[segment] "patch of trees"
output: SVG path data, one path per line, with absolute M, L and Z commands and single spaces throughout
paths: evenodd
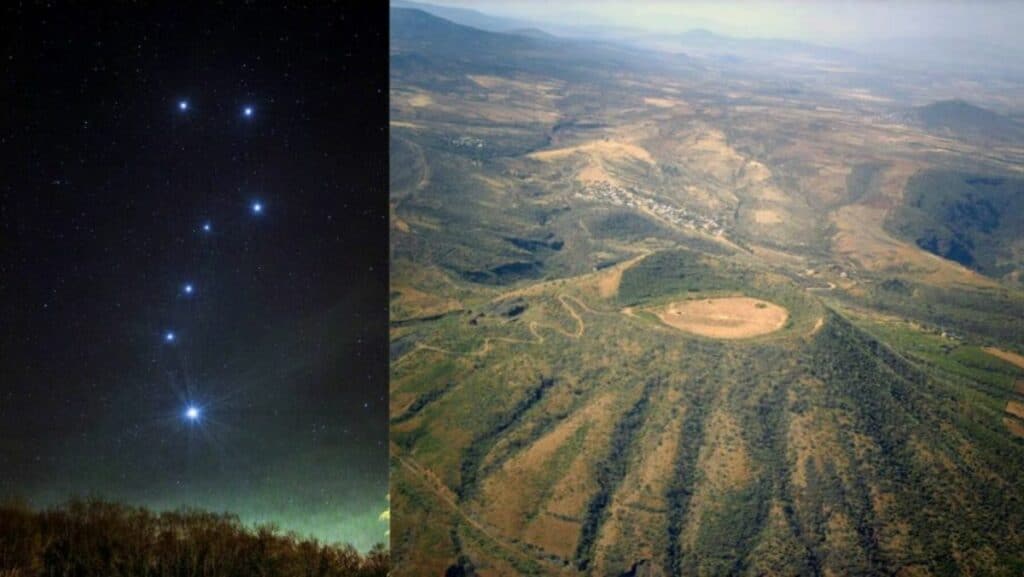
M 893 211 L 888 223 L 894 232 L 914 242 L 923 249 L 992 276 L 1002 276 L 1019 268 L 1020 258 L 1010 248 L 1024 236 L 1024 180 L 997 176 L 975 175 L 960 172 L 935 170 L 921 173 L 911 178 L 905 189 L 905 204 Z
M 766 521 L 771 495 L 770 481 L 756 480 L 748 486 L 715 498 L 715 504 L 700 519 L 693 551 L 681 559 L 681 575 L 737 575 L 744 574 L 755 539 Z
M 896 290 L 887 290 L 880 285 L 871 290 L 869 304 L 879 310 L 922 321 L 926 324 L 951 329 L 960 334 L 970 335 L 982 343 L 994 343 L 1004 347 L 1024 347 L 1024 324 L 1018 321 L 1024 317 L 1024 300 L 1012 292 L 939 287 L 902 281 L 909 287 L 909 294 Z M 839 295 L 851 301 L 849 296 Z
M 454 387 L 454 383 L 448 381 L 444 386 L 433 389 L 421 395 L 414 400 L 405 411 L 391 419 L 392 424 L 398 424 L 409 420 L 417 415 L 426 406 L 440 398 Z
M 272 577 L 385 577 L 389 570 L 389 555 L 381 544 L 363 556 L 351 545 L 327 544 L 279 532 L 274 526 L 247 527 L 234 515 L 191 510 L 158 513 L 142 508 L 97 500 L 73 500 L 60 507 L 38 511 L 14 502 L 0 504 L 0 574 L 21 577 Z
M 886 165 L 879 163 L 866 163 L 856 165 L 852 168 L 846 180 L 846 198 L 843 200 L 848 203 L 852 203 L 860 201 L 877 186 L 877 181 Z
M 652 254 L 624 272 L 620 285 L 619 300 L 626 304 L 637 304 L 661 296 L 688 292 L 719 291 L 734 291 L 750 287 L 753 283 L 754 276 L 752 271 L 731 267 L 725 264 L 713 265 L 700 254 L 687 250 L 671 250 Z
M 830 554 L 843 574 L 876 574 L 880 568 L 914 564 L 926 566 L 932 575 L 955 575 L 980 569 L 980 574 L 1012 574 L 1024 565 L 1024 544 L 1019 536 L 1024 525 L 1023 493 L 1019 487 L 993 485 L 992 474 L 1014 478 L 1022 473 L 1022 449 L 979 434 L 951 393 L 950 384 L 938 379 L 842 318 L 832 318 L 822 331 L 807 360 L 813 374 L 826 384 L 824 402 L 852 416 L 851 428 L 870 439 L 871 450 L 858 457 L 856 477 L 844 483 L 826 469 L 824 478 L 808 473 L 808 487 L 812 497 L 819 490 L 818 505 L 803 509 L 811 516 L 803 519 L 805 526 L 822 527 L 828 522 L 827 511 L 843 503 L 857 537 L 858 549 Z M 915 546 L 905 550 L 883 553 L 877 542 L 881 520 L 875 518 L 867 482 L 895 496 L 892 513 L 913 528 Z M 973 563 L 988 551 L 998 552 L 983 567 Z M 972 451 L 969 458 L 958 448 L 967 441 Z M 857 454 L 851 443 L 846 452 Z
M 731 391 L 731 400 L 744 406 L 746 410 L 738 411 L 743 418 L 741 429 L 751 454 L 768 473 L 761 482 L 754 495 L 762 494 L 779 500 L 785 529 L 768 527 L 770 498 L 755 497 L 752 505 L 758 512 L 756 525 L 758 534 L 748 531 L 745 540 L 737 540 L 745 549 L 744 569 L 748 572 L 758 571 L 770 574 L 803 575 L 821 575 L 818 558 L 808 546 L 794 506 L 794 489 L 791 482 L 792 471 L 788 456 L 789 413 L 806 411 L 809 405 L 806 397 L 798 396 L 792 404 L 788 400 L 793 386 L 800 379 L 802 370 L 798 363 L 792 361 L 792 351 L 785 347 L 765 345 L 749 352 L 748 365 L 760 367 L 757 372 L 746 371 L 736 375 L 737 386 Z M 748 520 L 747 525 L 756 526 Z
M 479 471 L 483 459 L 502 435 L 506 431 L 522 418 L 524 414 L 542 399 L 546 391 L 555 384 L 555 379 L 548 377 L 541 377 L 537 385 L 529 390 L 517 403 L 511 411 L 500 416 L 493 426 L 473 440 L 464 453 L 461 468 L 460 485 L 458 491 L 460 497 L 465 500 L 472 495 L 475 490 Z
M 528 262 L 517 261 L 498 265 L 487 270 L 481 270 L 465 271 L 460 273 L 463 278 L 472 282 L 480 284 L 505 285 L 526 279 L 538 278 L 543 273 L 543 263 L 539 261 Z
M 588 224 L 588 229 L 592 231 L 597 238 L 618 238 L 630 240 L 634 240 L 652 237 L 659 238 L 673 238 L 680 236 L 651 219 L 631 211 L 616 211 L 591 220 Z
M 700 449 L 704 441 L 704 431 L 707 414 L 708 395 L 698 395 L 697 402 L 690 403 L 683 420 L 679 450 L 675 458 L 672 481 L 669 486 L 666 496 L 668 507 L 668 549 L 666 559 L 666 574 L 679 576 L 682 572 L 684 553 L 681 540 L 688 516 L 690 503 L 697 478 L 697 461 Z M 695 384 L 704 385 L 703 381 Z
M 609 451 L 606 458 L 595 473 L 598 489 L 588 504 L 582 524 L 580 537 L 575 555 L 578 569 L 586 570 L 590 562 L 598 532 L 607 515 L 607 510 L 615 490 L 619 485 L 626 473 L 627 466 L 637 433 L 645 422 L 649 401 L 660 381 L 652 379 L 646 384 L 640 397 L 616 424 L 611 436 Z
M 505 237 L 505 240 L 518 248 L 531 252 L 535 252 L 544 250 L 559 251 L 563 248 L 564 244 L 563 240 L 549 234 L 546 238 L 540 239 L 533 239 L 517 237 Z
M 513 318 L 520 315 L 527 310 L 528 304 L 526 300 L 521 298 L 515 298 L 515 299 L 504 301 L 493 306 L 488 309 L 489 313 L 508 318 Z
M 913 294 L 913 290 L 910 284 L 902 280 L 894 278 L 890 278 L 880 283 L 880 289 L 905 296 L 909 296 Z

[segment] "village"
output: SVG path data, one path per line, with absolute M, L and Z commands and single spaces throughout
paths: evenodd
M 671 206 L 646 196 L 639 194 L 633 189 L 626 189 L 606 181 L 599 181 L 586 184 L 582 192 L 576 192 L 574 196 L 582 199 L 607 202 L 613 205 L 629 207 L 650 213 L 667 221 L 674 225 L 721 236 L 725 233 L 723 226 L 713 218 L 698 214 L 684 208 Z

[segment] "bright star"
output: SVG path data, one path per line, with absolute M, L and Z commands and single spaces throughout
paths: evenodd
M 185 414 L 186 418 L 192 421 L 197 421 L 200 416 L 200 411 L 198 407 L 194 406 L 190 406 L 186 409 Z
M 178 103 L 178 108 L 183 111 L 187 110 L 189 105 L 187 101 L 183 100 Z
M 212 225 L 208 222 L 207 222 L 202 225 L 202 230 L 205 232 L 210 232 L 212 229 Z
M 188 283 L 190 284 L 185 284 L 183 288 L 184 293 L 188 294 L 192 294 L 194 292 L 194 288 L 192 284 Z
M 253 116 L 253 109 L 251 106 L 248 106 L 244 107 L 243 112 L 244 116 L 249 117 Z
M 174 341 L 176 337 L 175 333 L 171 331 L 169 331 L 165 333 L 164 338 L 165 342 L 169 343 L 174 342 Z
M 256 214 L 260 214 L 263 210 L 263 206 L 261 202 L 257 201 L 258 202 L 254 202 L 251 206 L 252 212 Z

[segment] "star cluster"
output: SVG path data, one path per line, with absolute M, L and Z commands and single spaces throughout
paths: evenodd
M 77 495 L 96 495 L 152 508 L 196 507 L 238 513 L 245 522 L 266 521 L 322 539 L 349 541 L 362 549 L 382 539 L 384 528 L 377 519 L 387 494 L 386 419 L 387 292 L 386 259 L 386 5 L 370 16 L 336 6 L 311 8 L 209 7 L 184 12 L 173 5 L 116 10 L 13 4 L 4 10 L 9 24 L 7 128 L 0 137 L 7 166 L 0 199 L 0 496 L 19 496 L 40 507 Z

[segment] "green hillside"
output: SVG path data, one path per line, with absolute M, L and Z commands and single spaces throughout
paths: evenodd
M 896 233 L 909 239 L 928 251 L 994 277 L 1003 277 L 1019 271 L 1024 263 L 1024 179 L 1004 176 L 990 176 L 944 171 L 929 171 L 917 175 L 909 181 L 905 191 L 905 203 L 891 216 L 890 225 Z

